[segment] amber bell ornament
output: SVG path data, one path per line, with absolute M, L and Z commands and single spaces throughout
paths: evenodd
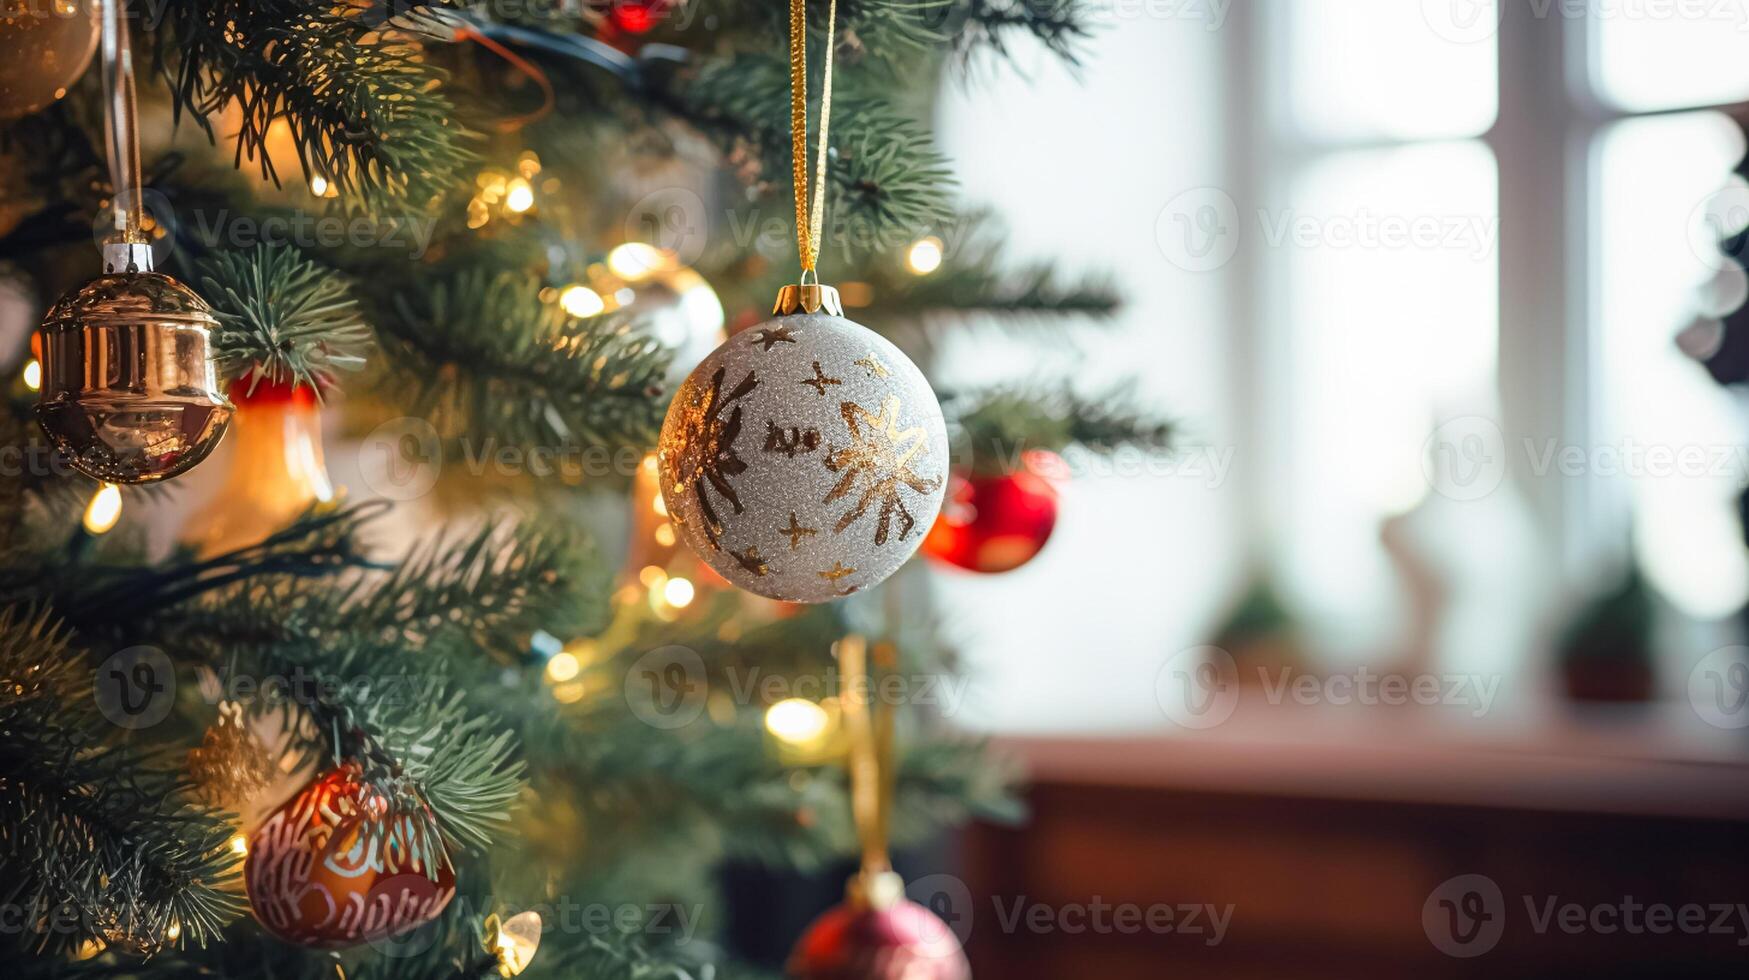
M 217 384 L 209 334 L 218 323 L 211 309 L 192 291 L 170 277 L 150 271 L 150 250 L 144 245 L 106 246 L 107 274 L 60 298 L 42 322 L 43 382 L 36 416 L 50 439 L 76 470 L 94 479 L 121 484 L 145 484 L 176 477 L 205 459 L 221 440 L 234 410 Z

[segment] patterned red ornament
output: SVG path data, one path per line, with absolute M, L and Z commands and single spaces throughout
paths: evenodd
M 791 955 L 786 971 L 797 980 L 971 980 L 970 967 L 956 934 L 939 918 L 922 905 L 901 899 L 881 909 L 852 899 L 826 912 L 811 925 Z
M 609 23 L 616 29 L 627 34 L 643 34 L 651 30 L 663 21 L 677 4 L 677 0 L 611 0 L 607 15 Z
M 1056 454 L 1040 450 L 1025 454 L 1023 468 L 1014 473 L 992 476 L 955 477 L 950 484 L 947 501 L 919 550 L 936 560 L 981 573 L 1003 573 L 1022 566 L 1038 554 L 1047 542 L 1057 521 L 1059 496 L 1049 476 L 1065 472 L 1067 466 Z
M 287 941 L 318 948 L 340 948 L 395 935 L 434 919 L 455 895 L 455 873 L 436 833 L 425 826 L 429 814 L 398 811 L 384 795 L 364 783 L 357 764 L 344 764 L 320 776 L 272 814 L 253 833 L 244 870 L 246 888 L 255 916 L 268 931 Z

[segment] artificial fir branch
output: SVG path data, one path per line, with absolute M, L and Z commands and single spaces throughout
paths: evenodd
M 303 3 L 296 0 L 190 0 L 166 5 L 164 22 L 149 26 L 157 62 L 174 95 L 177 114 L 188 113 L 212 137 L 218 115 L 234 107 L 240 114 L 235 139 L 235 161 L 255 161 L 264 177 L 279 180 L 276 161 L 270 156 L 270 132 L 277 122 L 287 126 L 306 181 L 319 176 L 341 191 L 343 199 L 380 213 L 424 211 L 452 185 L 470 154 L 449 102 L 440 89 L 443 74 L 424 58 L 418 44 L 371 21 L 364 5 Z
M 262 245 L 246 252 L 215 252 L 199 264 L 201 293 L 213 306 L 221 324 L 213 339 L 222 371 L 234 375 L 247 371 L 254 381 L 291 382 L 319 389 L 318 383 L 331 383 L 335 373 L 361 369 L 373 338 L 343 277 L 307 259 L 292 246 Z
M 1087 0 L 956 0 L 948 17 L 956 52 L 963 57 L 982 46 L 1004 57 L 1010 55 L 1014 38 L 1029 35 L 1039 40 L 1058 57 L 1072 65 L 1078 64 L 1082 45 L 1092 36 L 1091 15 L 1095 5 Z
M 0 612 L 0 882 L 0 898 L 31 919 L 10 941 L 57 955 L 88 942 L 157 945 L 176 925 L 182 942 L 205 945 L 241 907 L 232 887 L 235 859 L 228 847 L 231 828 L 220 814 L 192 803 L 182 778 L 115 741 L 120 731 L 98 712 L 91 691 L 92 674 L 64 628 L 48 613 L 14 606 Z
M 472 270 L 445 279 L 423 278 L 403 288 L 390 310 L 374 318 L 389 367 L 385 369 L 403 407 L 430 420 L 442 437 L 468 435 L 475 452 L 496 450 L 496 442 L 556 451 L 572 448 L 612 451 L 623 446 L 643 446 L 652 441 L 663 407 L 658 397 L 669 354 L 649 338 L 630 332 L 625 322 L 611 316 L 579 321 L 542 296 L 538 279 L 525 273 Z
M 841 78 L 835 94 L 831 149 L 833 164 L 828 173 L 828 224 L 823 248 L 841 248 L 853 254 L 912 239 L 950 218 L 951 175 L 924 127 L 891 105 L 882 93 Z M 679 77 L 677 97 L 698 126 L 718 141 L 734 163 L 768 190 L 789 189 L 790 153 L 788 106 L 789 78 L 787 64 L 778 57 L 745 53 L 704 63 L 694 74 Z
M 961 431 L 959 443 L 971 451 L 971 469 L 980 472 L 1002 472 L 1020 464 L 1022 451 L 1032 449 L 1061 450 L 1074 446 L 1105 454 L 1127 446 L 1150 452 L 1169 452 L 1178 429 L 1174 423 L 1137 406 L 1133 391 L 1123 387 L 1094 397 L 1082 396 L 1065 384 L 1037 384 L 1004 387 L 982 393 L 943 398 L 944 410 L 956 418 Z

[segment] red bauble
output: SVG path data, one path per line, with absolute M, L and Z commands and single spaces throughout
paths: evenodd
M 1046 474 L 1061 473 L 1066 467 L 1057 455 L 1039 450 L 1026 454 L 1026 465 L 1016 473 L 992 476 L 954 477 L 941 512 L 921 546 L 921 551 L 934 559 L 977 572 L 998 573 L 1012 570 L 1035 558 L 1050 537 L 1058 516 L 1058 492 Z
M 671 10 L 678 5 L 677 0 L 610 0 L 607 16 L 609 22 L 616 30 L 629 34 L 644 34 L 665 20 Z
M 266 930 L 287 941 L 318 948 L 340 948 L 395 935 L 434 919 L 455 895 L 455 873 L 435 833 L 420 827 L 429 814 L 398 812 L 387 798 L 363 782 L 358 765 L 348 763 L 324 773 L 268 817 L 252 834 L 245 869 L 245 885 L 255 915 Z
M 852 900 L 827 911 L 811 925 L 791 955 L 787 973 L 798 980 L 970 980 L 971 970 L 957 935 L 944 922 L 922 905 L 901 899 L 882 909 Z

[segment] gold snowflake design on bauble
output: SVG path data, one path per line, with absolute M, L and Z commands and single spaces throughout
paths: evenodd
M 825 461 L 827 469 L 842 476 L 821 503 L 830 504 L 850 496 L 860 486 L 861 490 L 854 507 L 839 518 L 833 530 L 840 534 L 866 514 L 871 504 L 880 504 L 873 543 L 879 546 L 886 544 L 894 516 L 899 517 L 899 538 L 904 541 L 917 522 L 903 502 L 901 491 L 905 487 L 921 495 L 933 492 L 940 484 L 939 478 L 921 476 L 912 467 L 913 458 L 925 449 L 926 431 L 921 427 L 898 429 L 902 406 L 898 396 L 888 395 L 878 416 L 852 401 L 841 403 L 841 412 L 853 442 L 843 450 L 828 446 Z
M 690 489 L 697 500 L 706 537 L 714 550 L 721 550 L 722 523 L 708 491 L 714 490 L 738 515 L 745 510 L 730 480 L 746 471 L 748 465 L 740 456 L 734 445 L 742 427 L 742 407 L 734 404 L 754 391 L 759 382 L 751 371 L 725 396 L 722 389 L 726 368 L 717 369 L 704 396 L 686 408 L 673 445 L 664 448 L 664 455 L 674 460 L 673 490 L 678 493 Z

